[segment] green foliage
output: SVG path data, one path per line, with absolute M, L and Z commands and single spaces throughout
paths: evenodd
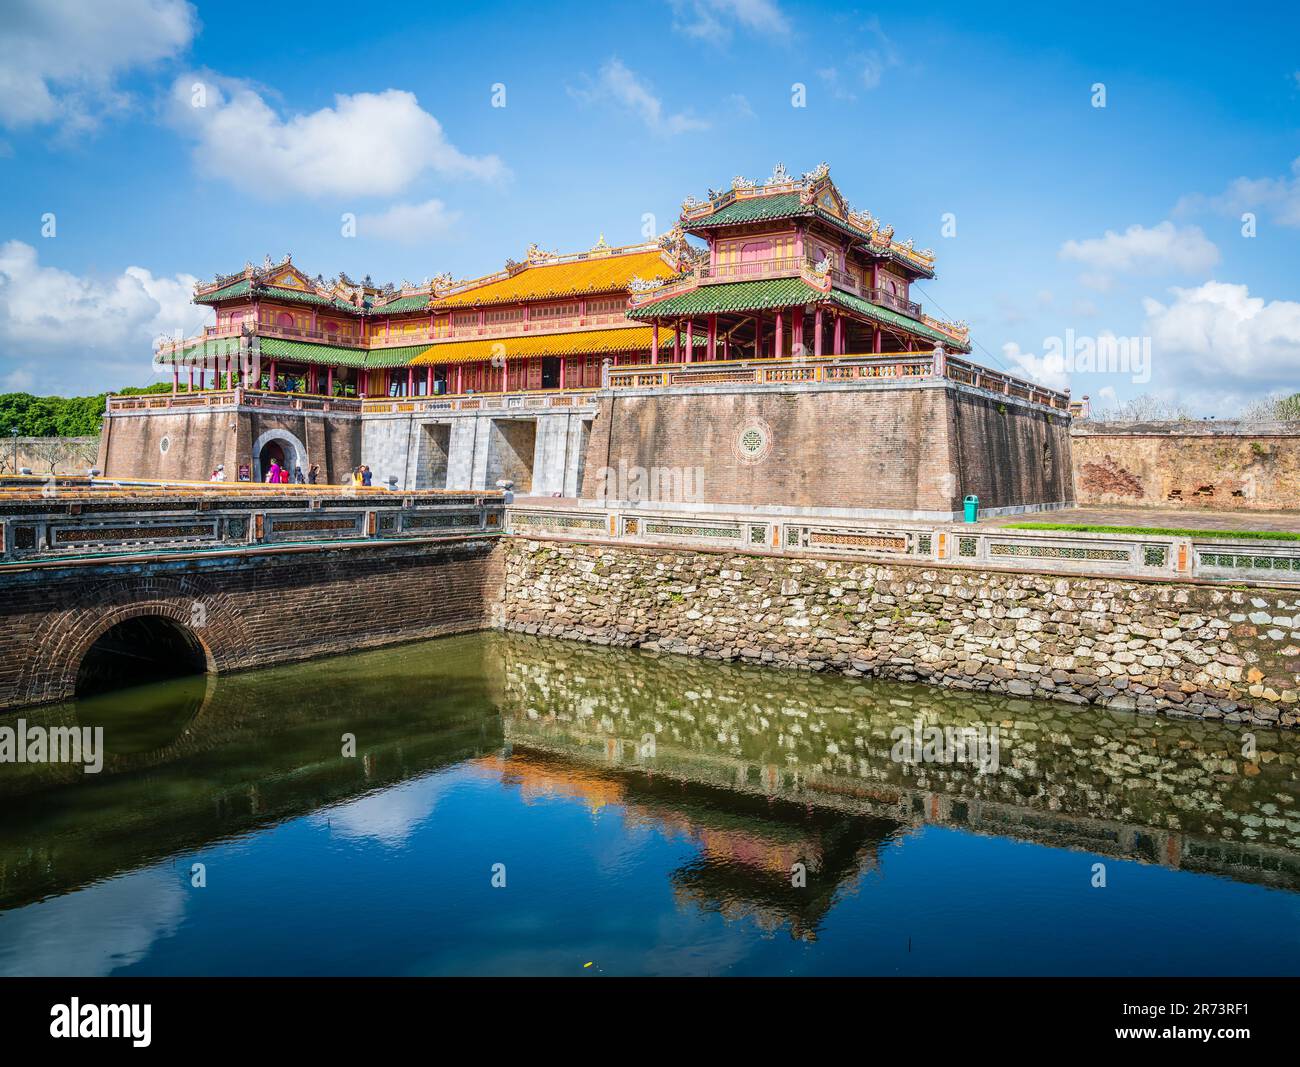
M 0 394 L 0 437 L 8 438 L 16 429 L 20 437 L 74 437 L 99 435 L 106 394 L 75 397 L 37 396 L 25 393 Z M 172 384 L 165 382 L 143 387 L 127 387 L 117 391 L 117 395 L 169 392 Z

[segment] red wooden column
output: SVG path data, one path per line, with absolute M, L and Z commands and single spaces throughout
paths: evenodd
M 755 330 L 755 358 L 762 358 L 763 354 L 763 321 L 761 313 L 754 316 Z
M 718 322 L 716 314 L 711 314 L 708 318 L 707 360 L 711 362 L 716 361 L 717 329 Z
M 689 363 L 693 361 L 694 343 L 694 327 L 693 318 L 687 320 L 686 333 L 686 362 Z
M 179 389 L 179 363 L 173 363 L 173 388 L 172 390 L 173 394 L 178 393 Z
M 426 369 L 426 396 L 431 396 L 433 393 L 433 385 L 434 377 L 433 366 L 429 365 Z
M 657 322 L 652 325 L 652 339 L 651 364 L 657 364 L 659 353 L 659 326 Z
M 801 356 L 805 354 L 803 350 L 804 338 L 804 310 L 802 306 L 791 310 L 793 314 L 792 329 L 792 355 Z
M 778 359 L 782 358 L 784 354 L 784 310 L 778 309 L 775 319 L 774 340 L 774 345 L 773 356 Z
M 882 353 L 882 332 L 878 326 L 874 331 L 873 344 L 873 352 L 877 354 Z
M 458 364 L 456 370 L 456 391 L 458 394 L 463 393 L 463 364 Z
M 558 387 L 563 390 L 566 386 L 566 369 L 567 359 L 563 355 L 559 357 L 559 366 Z
M 275 360 L 272 360 L 270 366 L 270 379 L 269 381 L 270 391 L 274 392 L 276 384 L 276 371 L 277 365 Z
M 406 395 L 409 397 L 414 395 L 414 370 L 413 366 L 408 366 L 408 374 Z
M 333 395 L 333 386 L 334 368 L 332 365 L 327 368 L 327 376 L 326 395 L 331 396 Z
M 816 307 L 814 315 L 814 357 L 820 357 L 823 355 L 823 310 L 820 305 Z
M 673 342 L 674 363 L 681 363 L 681 331 L 680 322 L 674 323 L 674 344 Z
M 835 355 L 842 355 L 844 342 L 843 316 L 838 313 L 834 315 L 834 332 L 833 351 Z

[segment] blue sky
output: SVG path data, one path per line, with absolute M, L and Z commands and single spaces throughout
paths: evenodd
M 187 299 L 192 281 L 289 251 L 304 270 L 389 281 L 492 272 L 532 242 L 564 251 L 641 240 L 647 213 L 660 233 L 672 225 L 684 197 L 727 186 L 734 174 L 764 180 L 778 160 L 801 172 L 824 160 L 848 200 L 938 253 L 938 279 L 921 287 L 927 311 L 971 323 L 978 359 L 1111 403 L 1145 392 L 1220 417 L 1269 392 L 1300 390 L 1300 13 L 1270 4 L 1091 4 L 1076 8 L 929 3 L 916 13 L 784 0 L 648 0 L 635 4 L 510 4 L 357 9 L 355 4 L 280 5 L 139 0 L 8 0 L 0 38 L 0 389 L 76 393 L 150 381 L 151 338 L 203 323 Z M 1116 368 L 1091 370 L 1086 345 L 1111 335 L 1140 341 Z M 341 235 L 344 213 L 358 217 L 356 237 Z M 505 85 L 505 107 L 492 106 L 495 84 Z

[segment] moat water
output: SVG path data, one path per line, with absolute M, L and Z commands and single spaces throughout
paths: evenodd
M 69 765 L 0 763 L 0 975 L 204 974 L 591 975 L 674 974 L 1300 974 L 1300 735 L 908 686 L 785 672 L 491 633 L 470 635 L 242 675 L 185 679 L 0 718 L 0 725 L 104 727 L 105 762 L 97 775 Z M 931 726 L 970 728 L 987 746 L 906 747 Z

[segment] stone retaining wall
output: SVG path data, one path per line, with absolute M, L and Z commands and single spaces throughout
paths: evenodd
M 507 630 L 781 666 L 922 681 L 941 686 L 1270 725 L 1296 726 L 1300 721 L 1300 594 L 1293 590 L 1251 589 L 1071 576 L 1029 575 L 955 568 L 595 545 L 514 537 L 503 540 L 504 586 L 495 624 Z

